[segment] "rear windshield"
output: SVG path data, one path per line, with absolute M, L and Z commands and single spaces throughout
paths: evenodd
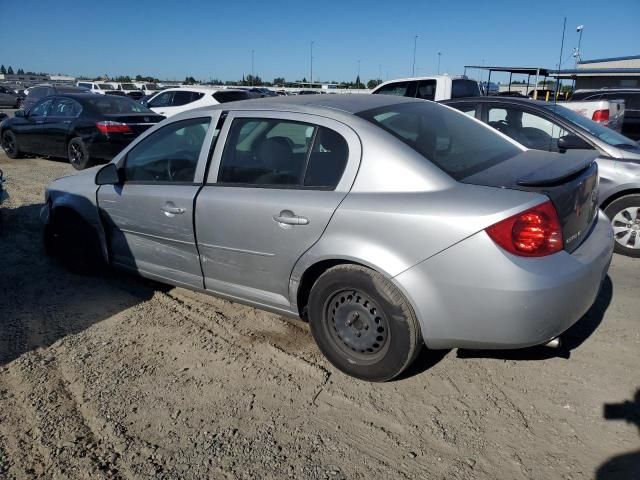
M 121 84 L 122 89 L 127 90 L 137 90 L 137 88 L 134 84 L 128 83 L 125 83 Z
M 544 108 L 552 111 L 566 120 L 590 133 L 606 143 L 615 147 L 635 147 L 636 145 L 634 141 L 615 131 L 601 125 L 581 115 L 574 111 L 559 105 L 549 104 L 543 104 Z
M 113 90 L 115 89 L 113 85 L 109 84 L 99 84 L 99 87 L 104 90 Z
M 455 179 L 460 180 L 494 166 L 518 154 L 522 151 L 515 145 L 479 122 L 462 113 L 435 103 L 427 102 L 397 104 L 362 112 L 357 115 L 373 123 L 393 135 L 418 152 Z
M 126 97 L 121 97 L 110 95 L 102 95 L 84 99 L 102 114 L 119 114 L 142 113 L 148 113 L 153 114 L 153 112 L 139 103 Z
M 453 79 L 452 82 L 452 92 L 451 97 L 456 98 L 480 96 L 480 90 L 477 82 L 472 80 L 464 79 Z
M 220 103 L 226 103 L 228 102 L 244 100 L 252 98 L 249 92 L 243 91 L 218 91 L 213 94 L 213 98 Z

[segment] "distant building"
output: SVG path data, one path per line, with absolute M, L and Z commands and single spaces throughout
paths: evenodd
M 45 82 L 49 80 L 49 75 L 34 75 L 20 74 L 22 75 L 14 74 L 0 74 L 0 81 L 16 83 L 30 83 L 39 82 L 37 83 Z
M 640 55 L 617 57 L 580 61 L 575 69 L 562 70 L 550 72 L 552 76 L 564 79 L 571 79 L 575 81 L 575 89 L 619 88 L 622 87 L 626 88 L 633 87 L 640 88 Z

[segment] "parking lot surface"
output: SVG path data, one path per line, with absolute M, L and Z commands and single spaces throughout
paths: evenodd
M 71 274 L 44 256 L 38 217 L 45 185 L 54 178 L 75 172 L 65 161 L 31 158 L 11 161 L 0 152 L 0 167 L 6 175 L 9 201 L 2 205 L 6 229 L 0 241 L 0 478 L 333 478 L 541 479 L 634 478 L 640 464 L 638 427 L 629 421 L 604 419 L 604 405 L 632 401 L 640 386 L 640 260 L 616 256 L 595 306 L 563 337 L 564 349 L 541 348 L 509 352 L 423 352 L 412 369 L 396 381 L 377 385 L 355 380 L 335 371 L 320 354 L 304 321 L 292 321 L 244 306 L 116 272 L 90 277 Z

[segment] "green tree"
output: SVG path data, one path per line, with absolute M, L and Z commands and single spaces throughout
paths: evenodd
M 277 77 L 273 79 L 273 85 L 282 85 L 286 83 L 286 82 L 285 78 L 281 77 Z
M 185 79 L 184 83 L 187 85 L 193 85 L 197 83 L 194 77 L 192 76 L 186 76 Z
M 7 73 L 6 69 L 4 65 L 0 65 L 0 74 L 5 74 Z
M 7 74 L 12 75 L 14 75 L 14 72 L 11 66 L 9 66 L 7 70 Z
M 367 87 L 368 89 L 372 89 L 383 83 L 381 79 L 372 79 L 367 82 Z
M 263 82 L 261 78 L 257 75 L 255 76 L 251 75 L 247 75 L 245 79 L 245 83 L 246 85 L 259 86 L 263 85 Z
M 21 68 L 19 68 L 17 72 L 18 75 L 24 75 L 24 70 Z

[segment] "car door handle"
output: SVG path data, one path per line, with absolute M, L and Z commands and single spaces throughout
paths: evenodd
M 177 207 L 168 204 L 168 205 L 163 206 L 161 210 L 168 216 L 172 216 L 185 213 L 186 209 L 185 208 Z
M 279 215 L 272 216 L 275 221 L 281 224 L 288 225 L 305 225 L 309 224 L 309 219 L 305 217 L 295 215 L 292 211 L 288 210 L 282 210 Z

